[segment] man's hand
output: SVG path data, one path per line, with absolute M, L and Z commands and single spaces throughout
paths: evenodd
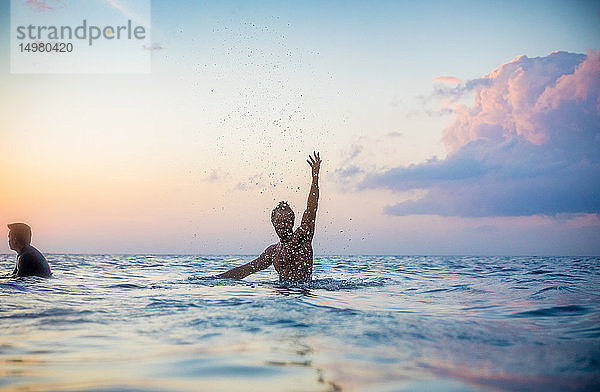
M 310 155 L 309 154 L 309 158 L 307 161 L 310 166 L 311 166 L 312 170 L 312 176 L 314 177 L 318 177 L 320 168 L 321 160 L 318 152 L 313 152 L 314 157 Z

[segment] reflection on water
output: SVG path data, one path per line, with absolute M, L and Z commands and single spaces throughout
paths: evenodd
M 36 278 L 0 280 L 0 389 L 15 390 L 263 391 L 268 390 L 335 391 L 347 390 L 386 391 L 596 390 L 600 384 L 599 259 L 551 258 L 395 257 L 317 257 L 313 282 L 301 284 L 279 284 L 274 271 L 264 271 L 239 282 L 209 278 L 251 257 L 212 256 L 104 255 L 49 255 L 55 277 L 47 280 Z M 10 271 L 15 256 L 0 256 L 3 270 Z
M 275 293 L 287 296 L 309 297 L 314 296 L 308 288 L 300 286 L 296 286 L 289 284 L 274 284 L 273 287 Z

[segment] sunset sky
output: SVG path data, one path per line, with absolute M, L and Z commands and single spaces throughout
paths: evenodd
M 151 1 L 151 73 L 142 74 L 13 74 L 10 67 L 10 1 L 0 1 L 0 222 L 27 221 L 33 228 L 33 244 L 43 252 L 257 254 L 277 239 L 270 223 L 270 210 L 281 200 L 289 201 L 299 220 L 306 203 L 311 171 L 305 159 L 313 149 L 322 155 L 321 194 L 314 245 L 315 253 L 363 254 L 600 255 L 600 4 L 591 1 L 335 2 Z M 47 14 L 67 13 L 70 1 L 47 1 Z M 123 11 L 129 2 L 94 0 L 108 12 Z

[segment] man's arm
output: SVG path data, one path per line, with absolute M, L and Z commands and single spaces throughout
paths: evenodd
M 299 229 L 307 240 L 311 241 L 314 235 L 316 215 L 318 205 L 319 193 L 318 180 L 321 161 L 319 153 L 313 152 L 314 157 L 309 155 L 308 163 L 312 169 L 312 180 L 307 203 L 307 207 L 303 215 Z
M 224 273 L 214 276 L 217 278 L 242 279 L 249 275 L 264 269 L 268 268 L 272 263 L 272 254 L 276 246 L 277 245 L 271 245 L 256 259 L 248 263 L 241 266 L 236 267 Z
M 28 253 L 24 253 L 18 258 L 18 262 L 14 272 L 15 276 L 23 277 L 28 276 L 35 275 L 36 270 L 35 266 L 37 265 L 37 260 L 32 255 Z

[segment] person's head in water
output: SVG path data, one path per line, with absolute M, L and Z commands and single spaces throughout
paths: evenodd
M 295 215 L 293 211 L 287 202 L 281 201 L 273 210 L 271 216 L 271 220 L 277 234 L 281 240 L 287 240 L 292 237 Z
M 7 225 L 9 229 L 8 237 L 10 249 L 14 250 L 18 252 L 22 250 L 25 246 L 30 245 L 32 235 L 30 226 L 24 223 L 13 223 Z

